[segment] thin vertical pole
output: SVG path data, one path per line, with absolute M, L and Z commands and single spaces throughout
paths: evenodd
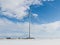
M 31 37 L 31 14 L 32 16 L 31 11 L 30 9 L 29 14 L 29 35 L 28 39 L 35 39 Z
M 29 40 L 30 38 L 30 28 L 31 16 L 31 12 L 29 10 Z

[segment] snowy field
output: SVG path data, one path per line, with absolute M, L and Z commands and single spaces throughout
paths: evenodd
M 3 39 L 5 40 L 0 40 L 0 45 L 60 45 L 60 39 L 41 39 L 37 40 L 35 39 L 31 40 L 33 39 L 24 40 L 20 39 L 22 40 L 15 39 L 17 40 L 9 40 Z

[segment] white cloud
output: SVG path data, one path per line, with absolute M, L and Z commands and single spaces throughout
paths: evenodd
M 60 33 L 60 31 L 57 30 L 60 30 L 60 21 L 55 21 L 57 22 L 54 22 L 46 24 L 31 24 L 31 32 L 34 34 L 31 36 L 38 38 L 43 37 L 60 37 L 59 35 Z M 41 33 L 41 31 L 42 31 L 42 32 Z
M 29 26 L 27 22 L 24 23 L 14 23 L 6 19 L 0 19 L 0 36 L 7 36 L 8 38 L 9 36 L 18 36 L 19 37 L 24 35 L 29 35 L 26 33 L 25 32 L 28 32 L 29 29 Z M 21 32 L 21 31 L 23 31 Z M 19 32 L 20 31 L 20 32 Z M 23 32 L 23 33 L 22 33 Z
M 38 15 L 39 14 L 34 14 L 32 15 L 36 18 Z
M 31 8 L 28 6 L 37 4 L 36 5 L 41 5 L 42 4 L 42 0 L 0 0 L 0 7 L 1 7 L 1 12 L 6 16 L 8 16 L 8 17 L 14 17 L 18 19 L 22 19 L 24 17 L 28 15 L 28 12 L 25 11 Z M 28 22 L 25 22 L 25 23 L 17 23 L 18 24 L 14 23 L 6 19 L 0 19 L 0 31 L 5 31 L 8 30 L 8 31 L 18 31 L 18 30 L 21 30 L 25 32 L 28 32 L 29 29 L 29 23 Z M 31 31 L 33 34 L 31 34 L 33 36 L 33 34 L 38 33 L 39 31 L 42 30 L 46 32 L 52 32 L 52 31 L 55 31 L 56 29 L 58 29 L 59 26 L 59 23 L 58 22 L 50 23 L 50 24 L 42 24 L 42 25 L 39 25 L 39 24 L 31 24 Z M 38 15 L 37 14 L 33 14 L 34 17 L 37 17 Z M 20 37 L 22 34 L 20 33 Z M 45 1 L 48 1 L 48 0 L 45 0 Z M 10 35 L 10 34 L 7 34 L 7 35 Z M 17 34 L 14 34 L 14 35 L 17 35 Z M 18 34 L 19 35 L 19 33 Z M 43 0 L 44 1 L 44 0 Z M 56 26 L 55 25 L 56 25 Z M 3 34 L 4 35 L 4 34 Z M 37 36 L 37 35 L 36 36 Z M 39 35 L 38 36 L 39 36 Z
M 25 11 L 31 8 L 28 6 L 32 5 L 36 5 L 34 4 L 39 5 L 43 4 L 42 3 L 42 0 L 0 0 L 0 6 L 3 14 L 10 17 L 14 17 L 20 19 L 21 19 L 29 14 L 27 13 L 29 12 Z M 46 0 L 47 1 L 49 0 Z M 44 0 L 43 0 L 43 1 L 44 1 Z
M 27 22 L 23 23 L 14 23 L 6 19 L 0 19 L 0 30 L 9 30 L 14 31 L 12 30 L 17 31 L 15 30 L 19 31 L 17 30 L 23 30 L 24 31 L 28 30 L 28 23 Z
M 54 33 L 54 36 L 57 36 L 57 33 L 60 34 L 58 31 L 60 29 L 60 21 L 56 21 L 56 22 L 48 23 L 48 24 L 30 24 L 31 26 L 30 28 L 31 28 L 31 35 L 32 37 L 41 37 L 42 36 L 44 37 L 44 36 L 49 36 L 49 37 L 52 36 L 53 34 Z M 0 31 L 6 31 L 7 29 L 8 31 L 19 31 L 20 30 L 24 32 L 27 32 L 28 33 L 29 30 L 29 23 L 28 22 L 25 22 L 25 23 L 18 23 L 17 24 L 12 22 L 6 19 L 0 19 Z M 17 33 L 20 34 L 20 36 L 23 35 L 23 33 Z M 42 31 L 42 35 L 40 31 Z M 46 35 L 45 33 L 47 33 Z M 52 34 L 52 35 L 49 34 Z M 44 33 L 44 32 L 46 32 Z M 55 32 L 55 33 L 54 33 Z M 58 36 L 59 36 L 59 35 Z
M 43 29 L 47 32 L 51 32 L 57 30 L 60 26 L 60 21 L 56 21 L 56 22 L 45 24 L 44 24 L 41 26 L 45 28 L 41 28 Z
M 7 16 L 11 17 L 15 17 L 19 19 L 21 19 L 29 13 L 25 11 L 28 10 L 30 5 L 38 4 L 39 5 L 40 4 L 40 0 L 0 0 L 0 4 L 2 4 L 0 6 L 2 10 L 2 13 Z M 15 14 L 15 15 L 14 16 L 14 14 Z

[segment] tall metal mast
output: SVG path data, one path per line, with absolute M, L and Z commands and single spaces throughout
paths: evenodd
M 29 11 L 29 40 L 31 38 L 30 33 L 31 33 L 30 30 L 31 32 L 30 28 L 31 24 L 30 26 L 31 20 L 31 11 Z
M 29 12 L 29 35 L 28 39 L 33 39 L 35 38 L 31 37 L 31 16 L 32 14 L 30 9 Z

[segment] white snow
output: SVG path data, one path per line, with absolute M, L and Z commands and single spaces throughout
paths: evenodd
M 40 40 L 32 39 L 34 40 L 30 39 L 26 40 L 21 40 L 15 39 L 17 40 L 9 40 L 3 39 L 5 40 L 0 40 L 0 45 L 60 45 L 60 39 L 38 39 Z

